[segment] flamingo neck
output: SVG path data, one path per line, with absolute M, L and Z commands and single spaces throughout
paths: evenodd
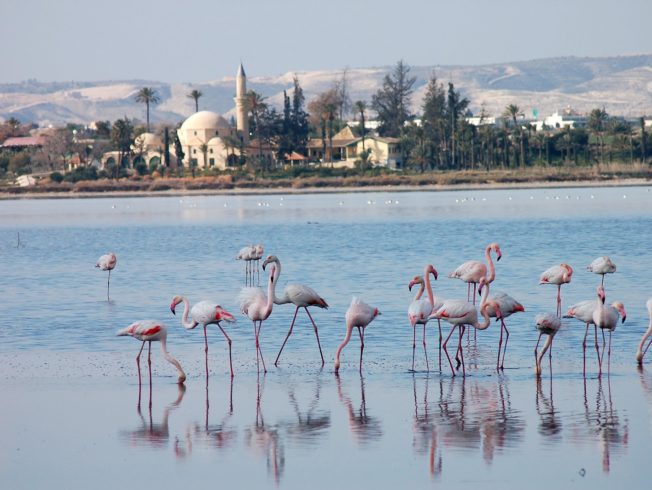
M 493 262 L 491 258 L 491 246 L 487 246 L 485 252 L 487 262 L 488 266 L 488 270 L 487 283 L 490 283 L 494 281 L 495 277 L 495 268 Z
M 483 330 L 489 327 L 490 323 L 490 319 L 489 314 L 487 310 L 487 304 L 489 292 L 489 284 L 485 284 L 483 287 L 480 306 L 480 313 L 485 320 L 481 323 L 477 323 L 475 326 L 476 329 Z
M 186 375 L 182 367 L 178 361 L 167 351 L 166 346 L 166 338 L 167 337 L 163 336 L 160 341 L 161 345 L 161 348 L 163 355 L 168 362 L 175 366 L 179 374 L 178 379 L 179 384 L 183 383 L 186 379 Z
M 424 284 L 422 283 L 421 282 L 420 287 L 414 299 L 415 301 L 421 299 L 422 296 L 424 291 Z
M 540 369 L 542 359 L 545 353 L 551 345 L 554 335 L 548 335 L 546 341 L 543 346 L 541 351 L 539 354 L 537 361 L 537 365 Z
M 272 299 L 273 303 L 278 305 L 290 303 L 290 300 L 285 290 L 282 296 L 276 296 L 275 291 L 275 287 L 272 291 Z M 276 268 L 274 275 L 274 282 L 277 282 L 279 277 L 281 273 L 281 262 L 277 259 L 272 262 Z
M 648 329 L 642 337 L 637 349 L 636 355 L 636 359 L 639 364 L 641 364 L 643 359 L 645 343 L 652 333 L 652 311 L 650 317 L 650 321 Z
M 268 283 L 268 287 L 267 302 L 265 306 L 264 315 L 264 319 L 267 319 L 271 313 L 273 308 L 275 293 L 275 288 L 277 273 L 275 269 L 269 279 Z
M 184 305 L 184 309 L 181 321 L 183 327 L 187 329 L 192 329 L 196 327 L 197 323 L 188 319 L 190 307 L 188 299 L 184 296 L 180 299 L 182 299 Z
M 335 357 L 335 371 L 337 372 L 339 368 L 340 364 L 340 355 L 343 348 L 347 345 L 350 340 L 352 334 L 353 324 L 349 325 L 347 322 L 347 331 L 344 339 L 337 349 Z
M 429 271 L 427 267 L 424 274 L 425 286 L 428 298 L 429 301 L 431 306 L 434 306 L 434 295 L 431 284 Z

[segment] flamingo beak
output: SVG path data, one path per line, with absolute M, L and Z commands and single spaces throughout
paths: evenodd
M 433 273 L 435 280 L 438 280 L 438 272 L 434 269 L 433 268 Z
M 409 287 L 409 291 L 411 291 L 412 287 L 413 287 L 414 283 L 412 280 L 409 284 L 408 289 Z
M 174 316 L 175 314 L 176 316 L 175 307 L 176 306 L 173 302 L 170 306 L 170 310 Z
M 622 323 L 625 323 L 626 319 L 626 315 L 624 314 L 622 318 Z

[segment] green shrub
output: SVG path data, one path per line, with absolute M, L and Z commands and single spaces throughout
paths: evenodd
M 64 176 L 59 172 L 54 172 L 50 174 L 50 177 L 51 181 L 58 183 L 60 183 L 64 180 Z

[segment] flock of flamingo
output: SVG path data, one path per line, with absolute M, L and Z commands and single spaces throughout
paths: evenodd
M 496 365 L 497 370 L 503 370 L 509 334 L 505 319 L 514 313 L 526 311 L 523 305 L 504 292 L 489 293 L 496 276 L 492 253 L 498 262 L 502 255 L 498 243 L 490 243 L 485 249 L 486 264 L 475 260 L 464 262 L 448 276 L 467 283 L 467 299 L 444 299 L 434 294 L 430 278 L 438 279 L 438 273 L 432 265 L 426 265 L 423 275 L 417 275 L 409 283 L 410 292 L 416 284 L 420 288 L 407 310 L 409 322 L 413 329 L 413 343 L 412 370 L 414 370 L 416 341 L 416 325 L 422 325 L 426 366 L 429 371 L 426 344 L 426 326 L 430 320 L 437 319 L 439 330 L 439 347 L 445 352 L 453 377 L 459 369 L 465 375 L 464 353 L 462 338 L 467 327 L 473 327 L 474 334 L 489 327 L 492 317 L 500 324 L 500 335 Z M 251 320 L 253 325 L 258 370 L 267 371 L 260 344 L 260 335 L 263 322 L 270 317 L 274 305 L 294 304 L 295 311 L 289 330 L 275 360 L 276 367 L 295 324 L 299 310 L 303 309 L 313 326 L 323 366 L 325 362 L 319 338 L 318 328 L 308 307 L 329 308 L 327 303 L 313 288 L 300 284 L 288 284 L 281 295 L 277 297 L 275 288 L 281 273 L 281 262 L 277 256 L 269 255 L 262 264 L 263 271 L 269 268 L 267 291 L 253 285 L 258 262 L 264 254 L 262 244 L 242 248 L 235 259 L 245 261 L 245 285 L 238 297 L 241 312 Z M 603 277 L 596 291 L 597 298 L 572 305 L 563 317 L 578 319 L 586 325 L 583 343 L 584 369 L 586 373 L 586 344 L 590 325 L 594 326 L 594 340 L 600 375 L 606 348 L 609 364 L 611 351 L 611 335 L 620 319 L 625 323 L 626 313 L 624 305 L 618 301 L 607 304 L 603 276 L 616 272 L 616 266 L 608 256 L 596 258 L 586 269 Z M 541 361 L 547 351 L 552 367 L 552 343 L 561 326 L 561 286 L 571 282 L 574 268 L 562 262 L 541 273 L 539 284 L 551 284 L 557 286 L 556 311 L 536 315 L 535 322 L 539 334 L 534 352 L 536 376 L 541 376 Z M 219 305 L 211 301 L 201 301 L 191 307 L 187 297 L 176 296 L 171 300 L 170 309 L 174 315 L 178 304 L 183 303 L 184 308 L 180 324 L 186 329 L 193 329 L 199 325 L 203 326 L 206 372 L 208 377 L 208 343 L 206 331 L 208 325 L 218 325 L 228 344 L 231 377 L 234 377 L 231 348 L 232 341 L 221 323 L 236 322 L 235 317 Z M 163 322 L 152 320 L 140 320 L 119 331 L 117 336 L 130 336 L 142 342 L 136 361 L 138 368 L 139 385 L 141 380 L 140 357 L 147 341 L 150 386 L 151 382 L 151 342 L 160 342 L 164 358 L 178 370 L 178 383 L 184 383 L 186 375 L 180 363 L 166 350 L 167 330 Z M 365 328 L 380 314 L 378 309 L 354 297 L 345 315 L 346 334 L 335 353 L 334 372 L 339 373 L 341 352 L 350 341 L 354 327 L 358 330 L 360 341 L 359 369 L 362 373 Z M 652 301 L 651 297 L 646 303 L 651 323 L 639 342 L 635 360 L 641 365 L 652 340 Z M 109 272 L 107 283 L 107 298 L 109 294 L 110 274 L 117 264 L 116 254 L 110 253 L 99 257 L 96 267 Z M 457 364 L 454 368 L 448 349 L 448 344 L 457 329 L 458 340 L 454 358 Z M 452 327 L 443 341 L 440 320 L 448 322 Z M 548 336 L 540 352 L 539 344 L 543 335 Z M 602 350 L 598 341 L 598 327 L 602 335 Z M 476 292 L 481 295 L 480 304 L 476 307 Z M 606 347 L 605 331 L 610 335 Z

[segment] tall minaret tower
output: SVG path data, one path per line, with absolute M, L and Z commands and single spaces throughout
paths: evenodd
M 249 131 L 246 94 L 247 93 L 246 84 L 246 75 L 242 63 L 240 63 L 236 78 L 236 95 L 235 99 L 236 109 L 236 126 L 237 130 L 244 139 L 246 143 L 249 138 Z

